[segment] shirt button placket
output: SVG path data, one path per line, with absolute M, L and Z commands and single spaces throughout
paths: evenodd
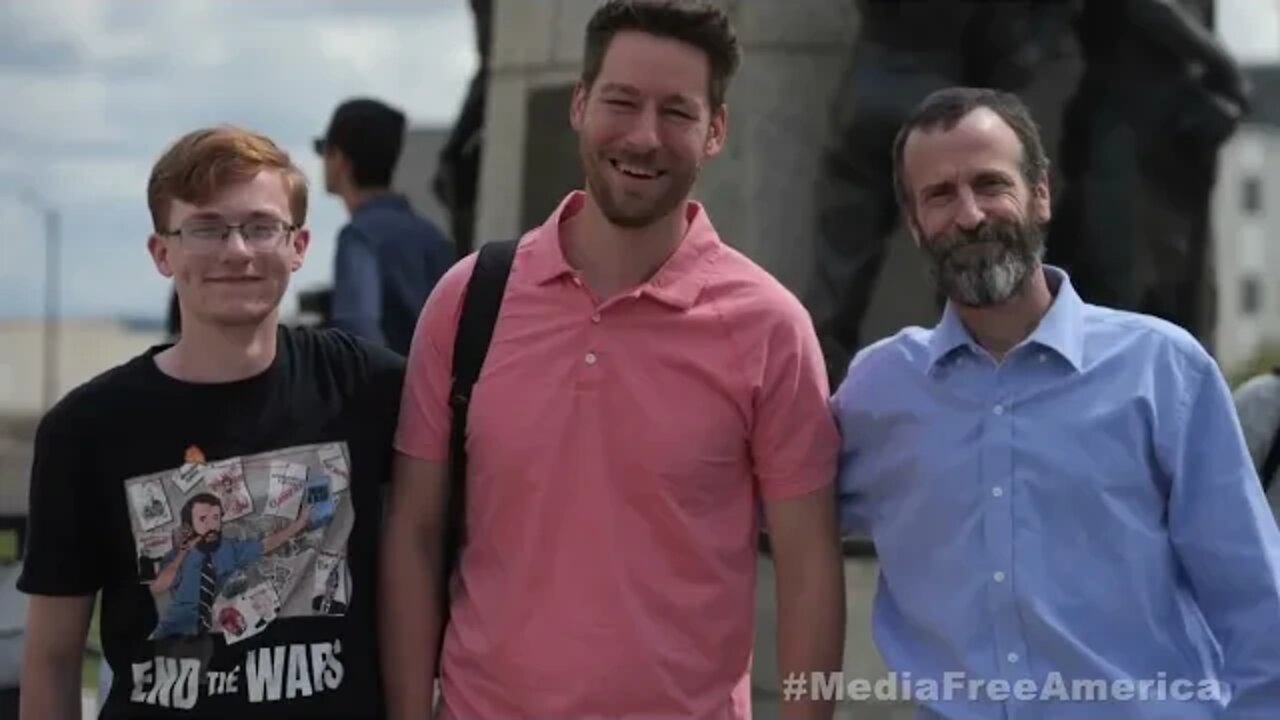
M 1016 620 L 1012 549 L 1014 538 L 1013 480 L 1015 469 L 1014 442 L 1014 410 L 1002 372 L 997 372 L 991 396 L 998 399 L 988 407 L 987 433 L 984 438 L 984 474 L 980 479 L 988 524 L 986 537 L 988 544 L 990 565 L 987 580 L 993 615 L 994 640 L 1000 667 L 999 675 L 1008 680 L 1011 686 L 1021 678 L 1028 676 L 1022 635 Z M 1018 703 L 1010 695 L 1005 705 L 1011 718 Z

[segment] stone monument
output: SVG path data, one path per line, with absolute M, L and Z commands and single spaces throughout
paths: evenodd
M 1063 191 L 1048 238 L 1047 259 L 1068 269 L 1081 296 L 1090 302 L 1157 315 L 1181 326 L 1211 348 L 1215 311 L 1209 214 L 1220 149 L 1236 129 L 1248 105 L 1248 84 L 1239 66 L 1213 34 L 1213 0 L 1136 0 L 1121 4 L 1100 0 L 1085 0 L 1080 25 L 1085 72 L 1067 110 L 1062 152 Z

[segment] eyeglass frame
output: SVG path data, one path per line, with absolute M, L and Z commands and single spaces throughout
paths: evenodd
M 231 223 L 221 220 L 216 221 L 224 227 L 218 243 L 225 244 L 233 230 L 239 233 L 249 249 L 260 250 L 275 249 L 292 234 L 301 229 L 301 225 L 289 222 L 272 216 L 269 221 L 282 225 L 280 235 L 271 241 L 271 244 L 260 247 L 249 239 L 245 227 L 254 223 L 261 223 L 267 220 L 262 218 L 239 223 Z M 184 237 L 182 226 L 174 229 L 158 230 L 156 234 L 161 236 L 177 238 L 181 242 L 190 242 L 190 236 Z M 212 226 L 216 222 L 209 219 L 208 223 Z

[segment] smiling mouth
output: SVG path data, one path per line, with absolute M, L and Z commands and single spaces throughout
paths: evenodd
M 261 281 L 261 278 L 255 277 L 237 277 L 235 278 L 208 278 L 207 282 L 215 283 L 236 284 L 243 284 Z
M 651 180 L 659 178 L 665 175 L 665 171 L 657 170 L 624 163 L 614 159 L 608 161 L 613 168 L 625 176 L 642 180 Z

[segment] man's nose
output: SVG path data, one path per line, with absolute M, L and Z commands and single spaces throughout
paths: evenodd
M 236 258 L 247 257 L 252 257 L 253 253 L 246 238 L 245 237 L 241 228 L 229 228 L 227 237 L 224 239 L 223 248 L 224 255 Z
M 627 145 L 632 151 L 645 152 L 655 149 L 660 146 L 659 129 L 659 120 L 656 108 L 646 108 L 641 112 L 637 114 L 625 139 Z
M 979 205 L 972 191 L 967 188 L 962 188 L 959 194 L 958 203 L 958 212 L 956 218 L 957 225 L 966 230 L 971 230 L 979 226 L 985 219 L 985 213 Z

